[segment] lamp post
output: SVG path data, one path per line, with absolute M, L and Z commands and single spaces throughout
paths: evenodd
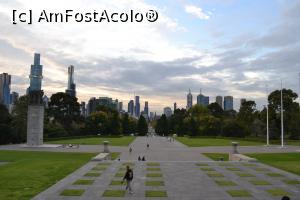
M 267 116 L 266 115 L 267 118 L 267 146 L 269 146 L 269 116 L 268 101 L 268 85 L 266 85 L 266 89 L 267 99 L 266 110 L 267 114 L 266 112 Z
M 282 79 L 281 81 L 281 145 L 282 149 L 284 146 L 283 142 L 285 141 L 283 141 L 284 133 L 283 118 L 283 95 L 282 91 L 283 93 L 282 89 L 283 91 L 282 86 Z

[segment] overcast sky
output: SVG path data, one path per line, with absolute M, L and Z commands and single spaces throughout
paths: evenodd
M 266 103 L 266 83 L 270 90 L 280 89 L 280 81 L 282 77 L 284 87 L 299 91 L 300 53 L 300 0 L 159 0 L 152 1 L 134 0 L 67 0 L 63 1 L 59 0 L 44 1 L 36 0 L 0 0 L 0 73 L 5 72 L 12 75 L 12 81 L 11 90 L 24 94 L 29 82 L 28 76 L 34 52 L 41 53 L 41 62 L 44 67 L 43 89 L 48 96 L 55 92 L 64 91 L 67 85 L 67 65 L 75 65 L 75 80 L 79 101 L 87 101 L 91 97 L 108 96 L 123 101 L 126 109 L 128 100 L 133 97 L 134 93 L 140 95 L 142 104 L 147 100 L 151 111 L 162 112 L 163 107 L 168 106 L 172 107 L 175 101 L 179 107 L 186 107 L 186 95 L 190 87 L 192 91 L 195 103 L 201 87 L 204 95 L 210 96 L 210 101 L 214 102 L 217 95 L 232 95 L 235 100 L 235 109 L 239 107 L 240 97 L 255 100 L 260 108 Z M 150 9 L 156 10 L 159 15 L 157 22 L 124 23 L 35 23 L 31 25 L 23 24 L 12 25 L 12 12 L 13 8 L 19 11 L 32 9 L 35 18 L 44 9 L 48 12 L 63 12 L 67 9 L 84 12 L 99 11 L 105 9 L 109 12 L 127 12 L 131 9 L 137 11 L 144 12 Z

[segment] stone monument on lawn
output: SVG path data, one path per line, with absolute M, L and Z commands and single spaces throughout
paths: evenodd
M 30 146 L 36 146 L 43 145 L 43 139 L 44 117 L 44 112 L 43 95 L 43 91 L 41 90 L 42 80 L 42 70 L 43 66 L 41 65 L 40 64 L 40 54 L 35 53 L 34 56 L 34 62 L 32 66 L 31 64 L 31 70 L 29 78 L 30 78 L 30 87 L 28 88 L 29 102 L 28 106 L 27 125 L 27 145 Z

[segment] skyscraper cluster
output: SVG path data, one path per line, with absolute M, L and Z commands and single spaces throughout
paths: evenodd
M 224 102 L 222 96 L 216 96 L 216 104 L 217 102 L 220 106 L 222 108 L 227 111 L 229 110 L 233 110 L 233 97 L 231 96 L 224 96 Z M 197 97 L 197 105 L 206 106 L 208 106 L 210 102 L 209 96 L 205 96 L 200 90 L 200 94 Z M 189 109 L 192 107 L 193 103 L 193 96 L 190 89 L 187 95 L 187 104 L 186 108 Z
M 149 105 L 148 101 L 145 101 L 144 109 L 141 112 L 140 100 L 140 96 L 135 96 L 135 102 L 134 100 L 130 100 L 128 103 L 128 110 L 127 110 L 129 115 L 134 117 L 139 118 L 141 115 L 147 119 L 149 119 Z

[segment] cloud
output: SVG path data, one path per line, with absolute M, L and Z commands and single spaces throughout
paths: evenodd
M 210 15 L 209 14 L 204 12 L 202 9 L 202 8 L 192 5 L 186 5 L 185 7 L 185 11 L 190 14 L 200 19 L 204 20 L 208 20 L 210 17 Z

